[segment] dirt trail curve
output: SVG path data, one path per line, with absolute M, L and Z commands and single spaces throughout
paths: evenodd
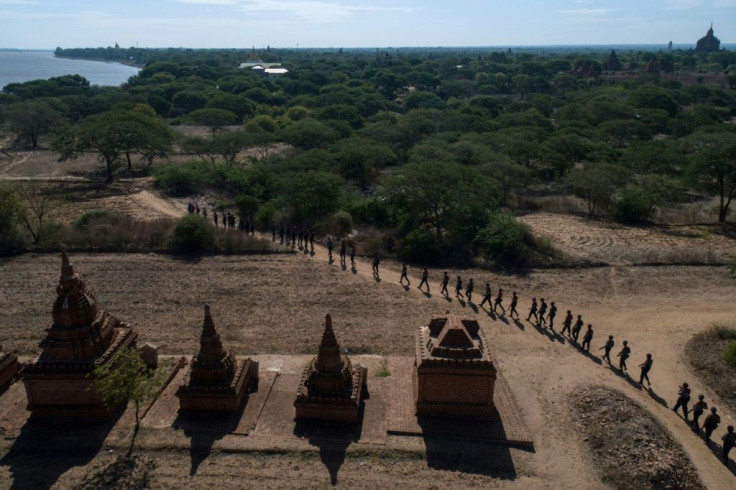
M 712 404 L 721 407 L 722 422 L 712 438 L 718 442 L 727 425 L 734 424 L 735 414 L 728 413 L 715 394 L 699 383 L 682 358 L 682 349 L 687 339 L 713 321 L 725 321 L 736 316 L 736 306 L 730 305 L 715 313 L 698 303 L 693 311 L 678 312 L 679 304 L 670 306 L 671 312 L 650 311 L 640 303 L 614 305 L 619 316 L 611 319 L 610 304 L 586 304 L 582 310 L 586 321 L 597 325 L 591 354 L 585 355 L 567 340 L 546 330 L 539 330 L 530 322 L 520 321 L 516 325 L 479 307 L 486 281 L 491 281 L 494 293 L 499 285 L 507 292 L 504 302 L 508 308 L 511 289 L 507 289 L 509 277 L 476 270 L 466 271 L 450 271 L 450 296 L 454 294 L 455 275 L 461 275 L 465 286 L 469 277 L 475 277 L 474 303 L 466 304 L 468 314 L 477 316 L 492 340 L 504 373 L 511 382 L 520 381 L 514 389 L 525 417 L 535 435 L 535 466 L 541 477 L 548 476 L 556 481 L 568 481 L 571 488 L 585 488 L 592 483 L 574 477 L 564 454 L 577 449 L 585 462 L 587 448 L 577 433 L 572 432 L 566 400 L 569 393 L 582 384 L 599 383 L 618 389 L 644 406 L 664 424 L 693 461 L 706 487 L 714 489 L 736 488 L 736 463 L 726 468 L 711 448 L 671 409 L 679 385 L 687 380 L 693 389 L 693 398 L 702 392 Z M 342 267 L 345 272 L 357 274 L 381 287 L 397 287 L 400 276 L 400 265 L 392 261 L 383 261 L 380 266 L 380 281 L 373 277 L 370 259 L 356 257 L 356 268 L 352 271 L 349 256 L 345 268 L 340 263 L 338 242 L 333 253 L 333 261 L 328 263 L 327 248 L 316 244 L 314 254 L 296 253 L 306 260 L 324 261 L 326 267 Z M 616 332 L 616 354 L 623 339 L 630 339 L 634 351 L 629 361 L 631 378 L 624 378 L 599 359 L 595 352 L 609 334 Z M 441 270 L 430 270 L 430 295 L 418 290 L 420 268 L 410 270 L 411 287 L 403 288 L 405 292 L 432 303 L 427 315 L 442 313 L 453 298 L 446 299 L 440 292 Z M 638 385 L 639 365 L 646 352 L 654 352 L 655 366 L 651 375 L 654 391 L 643 390 Z M 604 273 L 610 277 L 606 287 L 612 291 L 632 287 L 627 267 L 614 267 Z M 528 311 L 530 291 L 519 290 L 520 302 L 518 309 L 523 319 Z M 558 304 L 558 326 L 567 308 L 575 310 L 576 304 Z M 521 349 L 539 352 L 539 356 L 517 354 Z

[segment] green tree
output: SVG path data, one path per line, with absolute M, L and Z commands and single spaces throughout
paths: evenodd
M 570 172 L 566 180 L 567 186 L 577 195 L 586 199 L 589 216 L 595 216 L 600 209 L 608 209 L 611 204 L 615 192 L 627 182 L 629 177 L 627 170 L 615 165 L 602 163 L 588 163 L 581 169 L 575 169 Z
M 6 185 L 0 185 L 0 257 L 20 249 L 23 245 L 23 240 L 18 230 L 19 226 L 23 221 L 23 218 L 26 214 L 26 209 L 14 189 Z
M 114 110 L 86 117 L 79 125 L 71 128 L 54 141 L 52 146 L 59 155 L 59 161 L 76 159 L 83 152 L 91 150 L 97 152 L 99 160 L 105 164 L 107 178 L 105 183 L 110 183 L 114 176 L 113 172 L 120 159 L 125 156 L 130 167 L 130 153 L 137 151 L 143 152 L 150 161 L 155 154 L 165 154 L 170 147 L 173 136 L 170 129 L 158 119 L 136 110 Z
M 692 157 L 690 173 L 693 178 L 704 190 L 716 194 L 719 200 L 718 211 L 718 222 L 725 222 L 732 202 L 736 194 L 736 143 L 732 131 L 711 134 L 703 133 L 697 133 L 689 139 L 696 151 Z
M 143 405 L 155 397 L 162 382 L 162 372 L 157 373 L 149 369 L 142 360 L 139 353 L 135 349 L 129 348 L 124 350 L 114 359 L 112 363 L 104 364 L 96 368 L 91 375 L 94 390 L 98 392 L 108 407 L 113 408 L 133 401 L 135 411 L 135 428 L 128 452 L 128 457 L 132 453 L 133 445 L 140 426 L 140 410 Z
M 304 118 L 282 129 L 279 133 L 279 137 L 284 141 L 296 147 L 307 149 L 320 148 L 336 141 L 339 137 L 338 132 L 326 124 L 311 118 Z
M 19 141 L 26 141 L 33 149 L 37 148 L 39 138 L 61 128 L 64 123 L 63 119 L 60 113 L 51 107 L 48 103 L 43 101 L 30 100 L 13 104 L 7 111 L 6 120 L 10 129 L 16 136 Z
M 479 212 L 482 217 L 482 209 L 492 209 L 496 207 L 498 193 L 496 184 L 489 178 L 480 174 L 473 169 L 445 161 L 425 161 L 419 162 L 411 162 L 385 180 L 386 192 L 389 198 L 412 213 L 421 222 L 433 227 L 438 243 L 442 242 L 444 232 L 451 227 L 461 228 L 474 221 Z
M 320 220 L 336 210 L 343 182 L 339 177 L 330 172 L 320 171 L 310 171 L 306 172 L 291 172 L 280 176 L 279 183 L 280 197 L 292 211 L 294 218 L 298 221 Z
M 188 116 L 190 120 L 197 124 L 207 126 L 210 130 L 213 137 L 217 131 L 221 130 L 226 126 L 238 123 L 236 114 L 226 109 L 214 108 L 203 108 L 192 111 Z

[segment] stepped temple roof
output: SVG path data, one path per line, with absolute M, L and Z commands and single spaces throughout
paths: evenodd
M 39 344 L 42 350 L 38 358 L 23 367 L 23 379 L 28 397 L 28 408 L 36 415 L 107 416 L 110 412 L 100 397 L 91 387 L 92 380 L 88 375 L 97 367 L 111 363 L 124 348 L 135 348 L 138 335 L 135 331 L 112 315 L 101 309 L 95 297 L 75 270 L 66 251 L 61 251 L 61 273 L 52 310 L 52 325 L 46 329 L 46 336 Z
M 325 326 L 317 356 L 305 367 L 297 393 L 295 404 L 297 418 L 317 418 L 350 421 L 357 420 L 366 380 L 366 369 L 361 366 L 353 367 L 349 357 L 340 354 L 340 348 L 333 330 L 331 316 L 327 314 L 325 320 Z
M 239 412 L 247 402 L 250 391 L 258 385 L 258 363 L 248 358 L 242 361 L 237 360 L 232 352 L 226 350 L 218 333 L 208 305 L 205 305 L 199 352 L 192 360 L 190 369 L 176 393 L 180 403 L 180 408 L 184 410 L 223 411 Z

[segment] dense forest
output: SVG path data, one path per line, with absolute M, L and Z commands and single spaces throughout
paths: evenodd
M 272 223 L 298 224 L 341 234 L 358 227 L 377 231 L 373 247 L 414 262 L 468 264 L 478 260 L 513 266 L 526 263 L 548 246 L 513 217 L 531 195 L 576 195 L 584 200 L 590 217 L 604 217 L 635 224 L 648 222 L 658 207 L 696 198 L 717 198 L 713 221 L 726 222 L 736 193 L 736 53 L 568 51 L 546 52 L 478 49 L 298 50 L 266 49 L 257 54 L 242 50 L 130 49 L 117 47 L 79 50 L 57 48 L 57 56 L 126 61 L 146 66 L 120 87 L 97 87 L 77 75 L 7 85 L 0 95 L 0 110 L 5 129 L 14 135 L 17 146 L 34 148 L 46 140 L 61 160 L 76 158 L 81 152 L 96 152 L 110 182 L 119 171 L 139 167 L 151 172 L 161 190 L 179 196 L 207 193 L 253 217 L 262 229 L 270 229 Z M 289 72 L 274 78 L 238 64 L 258 56 L 264 63 L 281 63 Z M 171 126 L 206 126 L 208 136 L 183 136 Z M 169 160 L 176 153 L 190 158 Z

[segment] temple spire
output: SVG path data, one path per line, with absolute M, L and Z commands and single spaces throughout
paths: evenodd
M 320 371 L 327 370 L 339 370 L 343 364 L 338 343 L 332 327 L 331 316 L 328 312 L 325 319 L 325 328 L 323 334 L 316 361 L 316 366 Z

